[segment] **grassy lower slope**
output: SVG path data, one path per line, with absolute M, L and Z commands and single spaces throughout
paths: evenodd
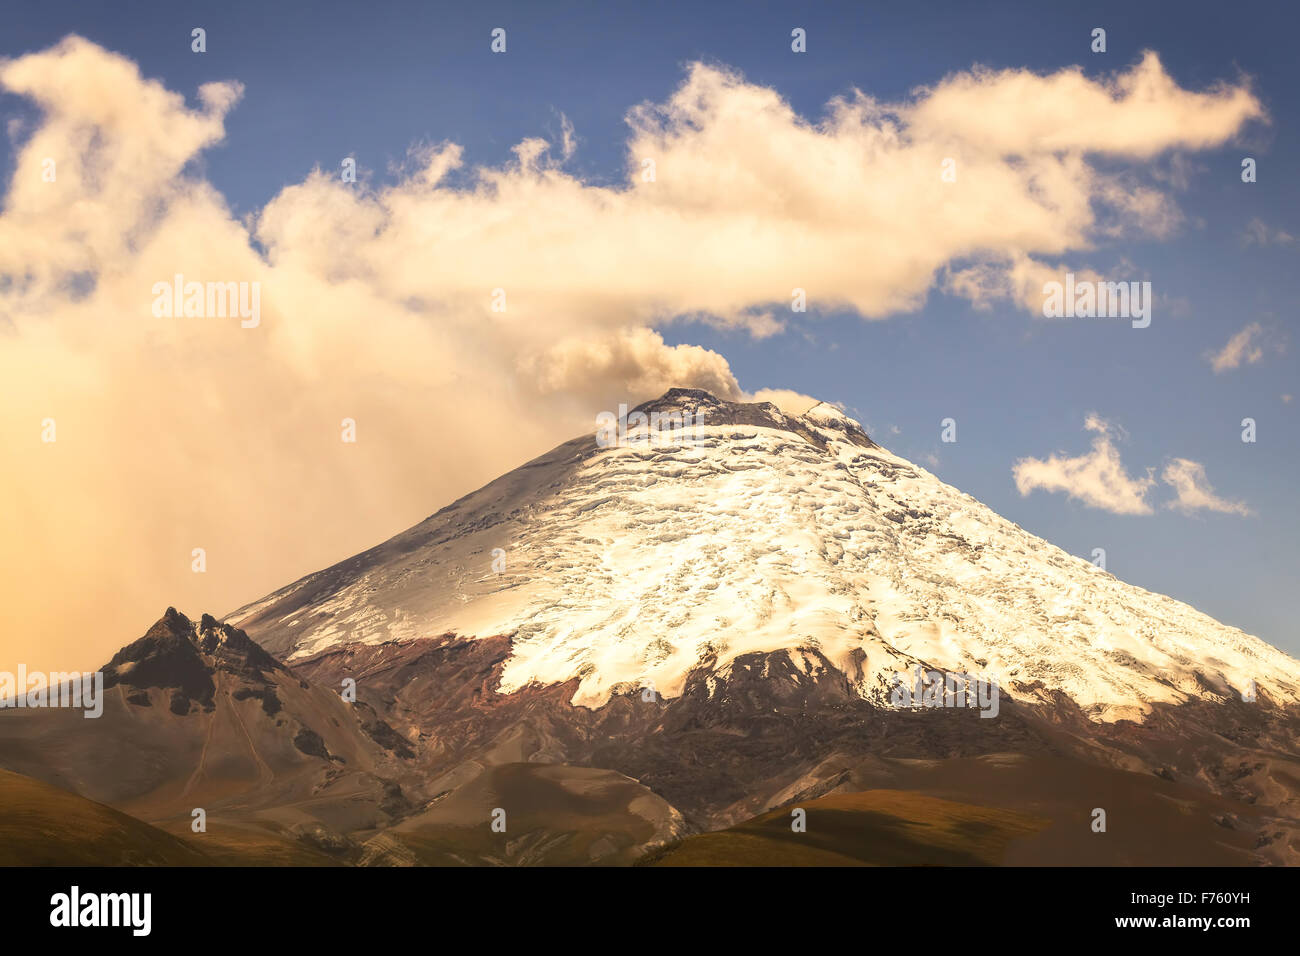
M 119 866 L 142 865 L 195 866 L 212 865 L 213 858 L 183 840 L 111 808 L 22 775 L 0 769 L 0 866 Z
M 792 828 L 794 806 L 770 812 L 728 829 L 690 837 L 644 861 L 648 866 L 790 866 L 999 865 L 1011 840 L 1034 833 L 1048 824 L 1046 819 L 1022 812 L 964 804 L 905 791 L 872 790 L 864 792 L 837 794 L 801 803 L 798 808 L 806 812 L 806 831 L 796 833 Z

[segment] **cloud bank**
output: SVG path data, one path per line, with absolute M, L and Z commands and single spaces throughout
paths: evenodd
M 626 181 L 613 187 L 588 184 L 563 168 L 578 139 L 566 121 L 560 145 L 524 138 L 507 163 L 469 170 L 452 142 L 413 152 L 407 171 L 392 184 L 344 183 L 332 165 L 283 190 L 245 222 L 200 173 L 202 152 L 223 140 L 226 118 L 243 93 L 238 82 L 205 84 L 192 105 L 121 57 L 75 36 L 47 50 L 0 63 L 0 89 L 29 98 L 42 112 L 35 128 L 21 130 L 0 224 L 0 438 L 10 453 L 0 490 L 8 504 L 0 547 L 4 593 L 0 655 L 43 668 L 96 665 L 172 603 L 218 613 L 374 542 L 592 423 L 596 412 L 682 384 L 708 388 L 730 399 L 744 394 L 724 357 L 703 347 L 666 345 L 660 330 L 669 321 L 701 321 L 764 338 L 792 323 L 792 290 L 805 289 L 811 310 L 848 309 L 870 319 L 918 308 L 946 271 L 980 270 L 967 295 L 975 303 L 1060 258 L 1120 234 L 1168 235 L 1180 219 L 1173 201 L 1143 169 L 1155 156 L 1221 145 L 1264 111 L 1244 82 L 1195 93 L 1176 86 L 1153 53 L 1113 78 L 1091 79 L 1075 67 L 1044 76 L 1022 70 L 958 72 L 894 105 L 857 91 L 835 98 L 817 121 L 798 116 L 778 94 L 723 68 L 694 64 L 668 99 L 630 109 Z M 152 287 L 179 274 L 188 281 L 260 283 L 261 320 L 255 329 L 224 317 L 155 318 Z M 356 421 L 356 443 L 339 440 L 343 419 Z M 206 572 L 192 572 L 193 548 L 206 550 Z

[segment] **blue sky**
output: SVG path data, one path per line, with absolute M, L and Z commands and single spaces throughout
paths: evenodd
M 921 308 L 868 322 L 852 312 L 814 309 L 768 339 L 699 322 L 660 322 L 667 343 L 700 345 L 723 355 L 745 389 L 786 388 L 841 404 L 871 427 L 876 438 L 1033 532 L 1079 556 L 1105 547 L 1108 570 L 1131 583 L 1172 595 L 1297 655 L 1300 516 L 1294 502 L 1300 439 L 1292 393 L 1300 394 L 1294 304 L 1300 291 L 1300 242 L 1244 242 L 1251 221 L 1300 237 L 1297 124 L 1300 114 L 1294 7 L 1280 4 L 1003 4 L 985 11 L 972 4 L 476 4 L 471 12 L 431 3 L 229 3 L 191 8 L 168 4 L 11 4 L 0 43 L 4 57 L 45 49 L 72 32 L 127 57 L 193 104 L 200 83 L 236 79 L 244 97 L 226 117 L 224 140 L 195 163 L 238 216 L 256 212 L 285 188 L 351 154 L 382 183 L 412 144 L 451 141 L 464 146 L 466 166 L 503 164 L 521 138 L 561 136 L 561 113 L 574 125 L 579 147 L 564 169 L 587 183 L 615 185 L 623 180 L 628 108 L 665 100 L 682 81 L 686 64 L 700 59 L 742 71 L 747 82 L 776 90 L 804 118 L 819 120 L 829 98 L 856 88 L 891 103 L 974 64 L 1048 72 L 1079 64 L 1090 77 L 1125 70 L 1152 48 L 1178 85 L 1193 92 L 1246 77 L 1270 116 L 1220 146 L 1187 152 L 1187 187 L 1171 193 L 1185 220 L 1170 237 L 1119 237 L 1062 257 L 1074 266 L 1151 280 L 1157 297 L 1151 328 L 1136 331 L 1123 322 L 1045 322 L 1004 300 L 983 311 L 935 286 Z M 1152 489 L 1153 514 L 1117 515 L 1056 492 L 1018 493 L 1011 471 L 1018 458 L 1086 454 L 1092 436 L 1082 427 L 1090 412 L 1124 429 L 1116 445 L 1130 475 L 1180 457 L 1202 463 L 1217 494 L 1249 505 L 1251 515 L 1166 510 L 1170 487 Z M 1270 345 L 1259 360 L 1215 375 L 1206 356 L 1254 321 L 1268 330 Z M 490 29 L 508 28 L 509 55 L 485 56 Z M 28 102 L 3 94 L 0 106 L 10 116 L 35 116 Z M 788 34 L 795 25 L 808 30 L 808 53 L 791 54 Z M 207 53 L 193 55 L 187 38 L 194 25 L 207 29 Z M 1258 159 L 1258 183 L 1243 184 L 1239 174 L 1242 156 Z M 13 175 L 14 143 L 0 143 L 0 173 Z M 957 419 L 958 442 L 939 443 L 940 420 Z M 1090 30 L 1107 29 L 1107 53 L 1090 53 Z M 1244 417 L 1258 421 L 1257 443 L 1239 440 Z M 1168 154 L 1142 165 L 1168 171 Z

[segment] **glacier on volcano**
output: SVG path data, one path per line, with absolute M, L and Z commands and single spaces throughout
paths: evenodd
M 592 708 L 631 688 L 652 687 L 669 698 L 680 693 L 689 673 L 703 666 L 720 675 L 743 653 L 785 651 L 802 670 L 822 667 L 812 648 L 841 670 L 864 699 L 883 700 L 894 673 L 917 666 L 981 674 L 1013 697 L 1063 692 L 1096 721 L 1140 717 L 1152 703 L 1235 696 L 1250 683 L 1280 704 L 1300 701 L 1300 661 L 1177 600 L 1134 587 L 1022 529 L 929 472 L 875 444 L 857 423 L 824 402 L 795 417 L 768 403 L 727 402 L 696 389 L 673 389 L 638 410 L 700 417 L 693 442 L 681 444 L 601 444 L 589 433 L 511 471 L 375 548 L 314 574 L 226 617 L 290 662 L 343 643 L 371 644 L 444 635 L 511 637 L 512 652 L 497 690 L 505 695 L 530 685 L 579 680 L 572 702 Z M 493 549 L 504 549 L 508 558 L 494 571 Z

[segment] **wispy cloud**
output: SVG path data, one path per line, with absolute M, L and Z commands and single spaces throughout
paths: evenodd
M 1258 322 L 1251 322 L 1232 336 L 1222 348 L 1207 355 L 1214 372 L 1218 374 L 1245 365 L 1255 364 L 1262 360 L 1267 349 L 1282 351 L 1282 343 L 1275 341 L 1270 343 L 1269 338 L 1262 324 Z
M 1278 227 L 1272 227 L 1257 217 L 1251 219 L 1243 231 L 1242 240 L 1244 244 L 1249 245 L 1269 246 L 1274 245 L 1290 245 L 1295 243 L 1296 239 L 1293 235 Z
M 1162 473 L 1162 480 L 1174 488 L 1177 496 L 1174 501 L 1167 503 L 1165 507 L 1187 513 L 1199 510 L 1204 510 L 1248 516 L 1253 513 L 1244 503 L 1225 499 L 1217 495 L 1207 479 L 1204 465 L 1187 459 L 1175 458 L 1166 465 Z

